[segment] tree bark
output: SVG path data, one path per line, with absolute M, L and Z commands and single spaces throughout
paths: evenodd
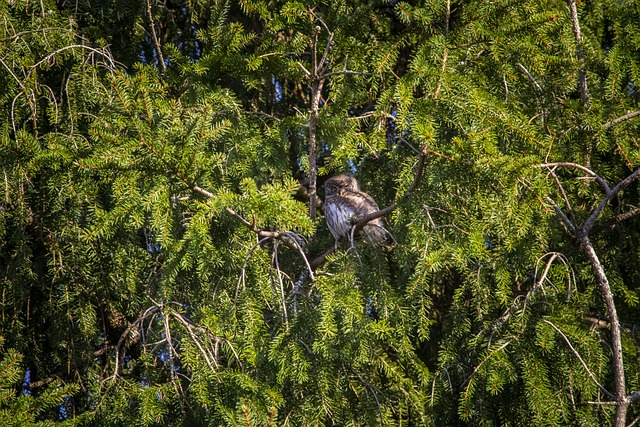
M 317 201 L 317 138 L 319 114 L 319 106 L 322 90 L 324 83 L 324 79 L 314 76 L 311 85 L 311 99 L 309 123 L 308 157 L 309 167 L 309 215 L 312 221 L 316 219 Z
M 625 384 L 625 378 L 620 325 L 614 300 L 612 291 L 603 267 L 587 234 L 583 234 L 579 239 L 592 266 L 596 274 L 596 278 L 601 289 L 601 293 L 605 301 L 609 315 L 612 337 L 611 342 L 614 373 L 615 393 L 616 401 L 617 405 L 615 423 L 616 427 L 626 427 L 626 415 L 628 408 L 630 402 L 626 395 Z

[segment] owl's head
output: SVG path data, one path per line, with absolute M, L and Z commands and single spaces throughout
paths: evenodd
M 328 196 L 340 195 L 346 191 L 352 191 L 350 192 L 360 191 L 359 185 L 356 179 L 349 175 L 344 174 L 340 174 L 333 177 L 327 180 L 324 185 L 325 190 L 325 194 L 328 198 Z

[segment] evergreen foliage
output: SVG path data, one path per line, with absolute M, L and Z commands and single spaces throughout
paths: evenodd
M 637 334 L 640 317 L 640 168 L 640 3 L 632 0 L 562 1 L 397 1 L 201 0 L 168 2 L 0 0 L 0 159 L 3 187 L 0 199 L 0 419 L 9 425 L 236 425 L 247 426 L 296 425 L 630 425 L 640 418 L 640 350 Z M 322 218 L 323 183 L 330 175 L 351 172 L 384 210 L 397 245 L 387 250 L 363 242 L 342 246 L 333 240 Z

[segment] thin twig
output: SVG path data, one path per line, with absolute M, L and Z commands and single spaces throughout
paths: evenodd
M 560 166 L 565 167 L 569 167 L 578 169 L 586 173 L 590 177 L 594 179 L 597 183 L 601 185 L 605 192 L 605 195 L 608 195 L 611 191 L 607 183 L 598 175 L 589 168 L 576 163 L 568 162 L 554 162 L 552 163 L 547 163 L 539 165 L 540 167 L 544 167 L 548 168 L 552 170 Z
M 559 179 L 556 174 L 554 169 L 550 169 L 549 173 L 551 174 L 561 195 L 570 214 L 574 224 L 576 224 L 577 223 L 574 211 L 569 200 L 567 195 Z
M 531 73 L 530 73 L 524 65 L 520 63 L 517 63 L 518 67 L 526 74 L 535 87 L 539 92 L 543 92 L 543 90 Z
M 110 64 L 112 70 L 116 69 L 116 63 L 112 57 L 108 54 L 102 51 L 88 46 L 82 45 L 70 45 L 61 48 L 49 54 L 39 61 L 30 67 L 32 70 L 36 68 L 43 63 L 49 61 L 53 57 L 58 54 L 64 51 L 72 49 L 85 49 L 102 56 L 108 60 Z
M 185 326 L 193 341 L 200 351 L 210 369 L 214 372 L 220 367 L 215 357 L 209 357 L 212 356 L 202 346 L 199 339 L 194 333 L 192 325 L 180 314 L 176 312 L 171 312 L 170 314 L 181 323 Z M 212 365 L 215 363 L 215 367 Z M 213 364 L 211 362 L 213 359 Z
M 343 69 L 345 70 L 336 71 L 325 73 L 320 76 L 321 79 L 325 79 L 336 75 L 354 75 L 369 76 L 374 75 L 374 73 L 368 72 L 364 72 L 349 70 Z
M 166 70 L 166 65 L 164 59 L 160 42 L 157 34 L 155 29 L 155 25 L 152 12 L 151 0 L 147 0 L 147 11 L 150 23 L 151 30 L 153 39 L 155 44 L 158 56 L 158 61 L 163 72 L 167 71 Z
M 507 102 L 509 98 L 509 93 L 508 86 L 505 73 L 504 75 L 503 73 L 503 83 L 505 90 L 505 97 L 504 102 Z
M 446 66 L 448 58 L 448 48 L 445 43 L 444 49 L 441 66 L 440 72 L 440 76 L 436 89 L 434 93 L 434 99 L 438 99 L 442 86 L 442 78 L 446 70 Z M 449 30 L 451 11 L 451 0 L 446 0 L 446 4 L 445 23 L 444 36 L 446 40 L 449 34 Z
M 285 322 L 285 326 L 287 329 L 289 325 L 288 320 L 288 315 L 286 305 L 286 298 L 284 288 L 284 284 L 282 278 L 282 274 L 279 263 L 278 254 L 278 243 L 277 239 L 274 244 L 273 253 L 273 261 L 275 264 L 277 276 L 278 276 L 279 288 L 281 296 L 281 300 L 283 312 L 283 317 Z
M 237 298 L 239 294 L 240 283 L 242 285 L 242 290 L 245 291 L 246 289 L 246 269 L 249 260 L 253 252 L 265 242 L 270 238 L 264 237 L 255 244 L 248 252 L 246 256 L 241 270 L 241 274 L 237 284 L 234 299 L 234 303 L 237 302 Z
M 472 372 L 466 381 L 467 385 L 463 394 L 468 395 L 470 385 L 473 377 L 476 373 L 487 360 L 489 360 L 492 355 L 502 350 L 511 344 L 512 340 L 508 340 L 495 350 L 489 352 L 485 358 L 476 366 L 474 368 Z
M 629 427 L 633 427 L 638 421 L 640 419 L 640 415 L 639 415 L 628 425 L 626 426 Z

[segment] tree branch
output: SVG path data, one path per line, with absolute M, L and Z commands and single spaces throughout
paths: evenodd
M 598 387 L 608 396 L 612 399 L 616 401 L 616 396 L 614 395 L 601 384 L 599 383 L 594 375 L 578 352 L 572 345 L 570 341 L 566 335 L 557 327 L 551 322 L 543 318 L 543 322 L 548 324 L 552 327 L 562 336 L 569 347 L 573 352 L 581 363 L 584 368 L 589 376 Z
M 150 23 L 151 30 L 154 43 L 157 51 L 158 57 L 158 61 L 163 72 L 167 71 L 166 70 L 166 65 L 164 59 L 160 42 L 157 34 L 155 29 L 155 25 L 152 12 L 151 0 L 146 0 L 147 4 L 147 11 Z
M 628 113 L 622 116 L 604 124 L 603 127 L 604 129 L 608 129 L 624 121 L 628 120 L 637 116 L 640 116 L 640 110 Z
M 62 373 L 58 373 L 50 376 L 46 378 L 36 381 L 30 382 L 27 387 L 31 390 L 44 386 L 45 386 L 58 379 L 62 376 Z
M 591 264 L 596 274 L 596 278 L 600 286 L 602 295 L 608 310 L 609 317 L 611 324 L 611 339 L 614 377 L 615 391 L 615 399 L 618 404 L 615 423 L 616 427 L 625 427 L 626 414 L 629 403 L 626 397 L 624 365 L 620 326 L 612 291 L 603 267 L 587 234 L 581 236 L 580 241 Z
M 547 196 L 547 201 L 553 206 L 556 213 L 560 218 L 565 226 L 568 228 L 571 233 L 571 234 L 575 236 L 577 230 L 575 224 L 569 220 L 562 210 L 555 202 L 551 197 Z
M 598 181 L 605 190 L 605 195 L 581 227 L 571 222 L 553 200 L 549 196 L 548 198 L 554 206 L 559 217 L 581 244 L 594 271 L 601 293 L 606 305 L 610 321 L 613 372 L 615 388 L 615 400 L 617 404 L 615 422 L 615 427 L 624 427 L 626 422 L 626 414 L 631 400 L 626 394 L 625 376 L 621 332 L 621 328 L 612 291 L 603 266 L 589 238 L 589 234 L 595 222 L 606 206 L 619 192 L 640 176 L 640 168 L 636 170 L 611 189 L 602 178 L 586 167 L 572 163 L 552 163 L 541 166 L 551 167 L 564 166 L 573 167 L 583 171 Z M 634 399 L 640 398 L 634 395 Z
M 598 175 L 589 168 L 576 163 L 568 162 L 555 162 L 551 163 L 540 164 L 540 167 L 546 167 L 552 170 L 560 166 L 567 167 L 575 168 L 580 170 L 584 172 L 596 181 L 600 185 L 601 185 L 606 195 L 608 195 L 611 191 L 607 183 Z
M 526 74 L 537 90 L 541 93 L 543 92 L 542 88 L 541 87 L 536 80 L 525 67 L 521 63 L 517 63 L 518 67 Z
M 576 0 L 568 0 L 568 2 L 574 34 L 577 45 L 577 56 L 580 66 L 578 72 L 579 84 L 579 88 L 581 99 L 585 107 L 589 108 L 590 104 L 588 88 L 587 86 L 586 73 L 584 66 L 586 59 L 584 53 L 583 43 L 577 9 Z
M 618 193 L 632 182 L 637 179 L 640 174 L 640 167 L 630 175 L 621 181 L 612 189 L 605 196 L 589 217 L 585 222 L 582 228 L 582 231 L 585 235 L 589 232 L 596 220 L 602 211 L 612 198 L 616 196 Z
M 374 74 L 375 73 L 367 72 L 363 72 L 344 69 L 343 70 L 325 73 L 320 76 L 321 79 L 325 79 L 332 76 L 339 75 L 356 75 L 369 76 Z

